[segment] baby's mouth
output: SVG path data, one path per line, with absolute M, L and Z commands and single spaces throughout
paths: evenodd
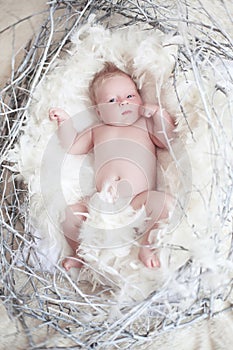
M 127 115 L 132 113 L 132 111 L 128 110 L 124 111 L 120 114 L 124 115 Z

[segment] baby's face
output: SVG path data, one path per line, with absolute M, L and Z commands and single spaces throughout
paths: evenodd
M 136 122 L 139 117 L 140 117 L 139 110 L 140 105 L 142 105 L 142 100 L 132 79 L 126 75 L 117 75 L 112 77 L 107 78 L 97 87 L 96 94 L 96 100 L 98 107 L 98 114 L 102 121 L 106 124 L 118 126 L 124 126 L 131 125 Z

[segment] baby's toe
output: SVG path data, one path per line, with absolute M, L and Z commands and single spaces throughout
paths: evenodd
M 160 267 L 160 262 L 158 257 L 156 253 L 156 252 L 151 249 L 147 247 L 142 247 L 140 250 L 139 255 L 139 259 L 143 262 L 146 267 L 151 268 L 156 268 Z
M 63 268 L 67 271 L 68 271 L 72 268 L 81 268 L 83 264 L 82 263 L 80 260 L 74 257 L 67 257 L 69 258 L 65 258 L 62 263 Z
M 157 256 L 155 255 L 154 254 L 151 260 L 151 267 L 153 268 L 155 268 L 158 267 L 156 268 L 160 267 L 160 262 Z
M 157 258 L 152 256 L 153 257 L 148 258 L 145 263 L 146 267 L 151 268 L 155 268 L 160 266 L 158 262 L 158 259 Z

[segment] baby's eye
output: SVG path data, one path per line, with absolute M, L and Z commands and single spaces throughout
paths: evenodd
M 111 100 L 110 98 L 108 102 L 112 103 L 116 102 L 116 99 L 115 98 L 111 98 Z
M 134 95 L 130 94 L 126 97 L 128 98 L 129 98 L 129 99 L 134 97 Z

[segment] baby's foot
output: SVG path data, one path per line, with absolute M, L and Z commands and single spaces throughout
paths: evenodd
M 80 268 L 84 265 L 83 264 L 79 257 L 77 256 L 70 256 L 72 257 L 68 257 L 64 259 L 63 258 L 62 264 L 63 268 L 67 271 L 68 271 L 72 268 Z
M 160 266 L 160 262 L 158 257 L 156 254 L 155 250 L 152 250 L 150 247 L 146 246 L 142 246 L 140 249 L 139 254 L 139 258 L 143 263 L 146 267 L 151 268 L 161 267 Z

